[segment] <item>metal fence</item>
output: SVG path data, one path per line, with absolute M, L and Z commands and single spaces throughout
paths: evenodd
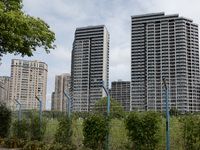
M 198 149 L 200 146 L 200 127 L 199 129 L 200 122 L 200 118 L 199 114 L 187 114 L 184 116 L 176 112 L 171 112 L 169 119 L 169 137 L 170 149 L 182 150 L 189 149 Z M 124 119 L 129 113 L 125 112 L 124 116 L 119 116 L 122 112 L 118 112 L 118 107 L 114 106 L 110 106 L 111 112 L 109 138 L 109 149 L 126 149 L 130 148 L 132 141 L 128 138 L 127 133 L 128 132 L 125 126 Z M 10 131 L 9 137 L 18 136 L 18 134 L 26 134 L 27 141 L 34 139 L 33 136 L 37 137 L 39 122 L 39 117 L 40 113 L 39 110 L 21 110 L 21 121 L 25 119 L 28 123 L 19 125 L 16 123 L 19 119 L 19 111 L 12 111 L 12 125 Z M 106 114 L 106 106 L 101 106 L 103 107 L 94 109 L 90 112 L 71 112 L 72 125 L 70 129 L 72 132 L 72 141 L 76 148 L 77 149 L 84 149 L 83 139 L 84 141 L 83 130 L 83 124 L 84 120 L 91 116 L 95 114 L 101 114 L 102 116 Z M 44 135 L 41 139 L 45 144 L 50 145 L 54 143 L 55 139 L 55 135 L 59 127 L 59 119 L 63 117 L 68 117 L 64 112 L 54 111 L 42 111 L 42 120 L 46 122 L 46 127 L 44 132 L 43 125 L 42 123 L 41 130 Z M 161 150 L 167 148 L 166 127 L 166 118 L 165 113 L 160 113 L 161 120 L 160 127 L 160 131 L 157 133 L 160 138 L 159 143 L 157 149 Z M 21 128 L 26 132 L 22 133 L 18 133 L 18 128 Z M 35 122 L 35 126 L 31 125 L 31 121 Z M 34 131 L 37 132 L 37 134 L 34 133 Z

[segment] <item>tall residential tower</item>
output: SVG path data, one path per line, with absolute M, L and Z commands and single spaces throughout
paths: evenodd
M 134 16 L 131 17 L 131 110 L 149 110 L 164 111 L 166 110 L 165 99 L 165 91 L 162 79 L 165 77 L 169 87 L 169 107 L 174 107 L 178 109 L 183 113 L 187 111 L 194 112 L 199 111 L 200 101 L 199 93 L 200 85 L 199 58 L 199 50 L 198 27 L 192 20 L 184 17 L 180 17 L 176 14 L 172 15 L 166 15 L 163 13 L 153 13 L 155 14 L 150 14 Z
M 108 87 L 109 73 L 109 34 L 104 24 L 99 26 L 91 26 L 79 28 L 76 29 L 74 42 L 73 45 L 72 55 L 71 78 L 71 85 L 72 111 L 90 111 L 94 106 L 94 102 L 106 96 L 106 95 L 102 88 L 102 81 L 105 81 L 105 86 Z
M 10 84 L 10 77 L 6 76 L 0 76 L 0 102 L 4 103 L 8 103 L 9 97 L 9 92 L 10 86 L 9 88 Z
M 69 95 L 70 93 L 70 83 L 71 79 L 69 78 L 71 78 L 70 74 L 66 73 L 61 75 L 56 75 L 55 80 L 55 92 L 52 93 L 51 104 L 51 110 L 64 111 L 66 112 L 68 107 L 68 100 L 66 96 L 65 97 L 64 92 Z
M 22 109 L 38 109 L 40 108 L 40 104 L 38 100 L 36 99 L 36 95 L 42 102 L 42 109 L 45 110 L 46 102 L 46 98 L 47 78 L 47 64 L 43 62 L 41 62 L 37 60 L 32 61 L 24 60 L 12 59 L 11 69 L 10 90 L 10 98 L 9 98 L 11 106 L 13 102 L 16 99 L 21 103 Z
M 114 99 L 128 112 L 130 111 L 130 81 L 126 81 L 118 80 L 119 81 L 115 81 L 111 83 L 110 96 Z

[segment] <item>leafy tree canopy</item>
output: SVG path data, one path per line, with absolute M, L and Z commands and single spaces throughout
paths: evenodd
M 110 118 L 121 118 L 125 117 L 126 113 L 125 109 L 114 99 L 112 98 L 110 98 Z M 106 115 L 107 113 L 107 97 L 104 97 L 99 100 L 95 102 L 95 111 L 100 114 Z
M 174 107 L 172 107 L 169 112 L 170 116 L 180 116 L 181 115 L 181 111 L 177 109 Z
M 128 131 L 127 134 L 131 141 L 132 141 L 131 145 L 132 143 L 131 149 L 148 150 L 153 150 L 158 149 L 157 147 L 160 141 L 160 133 L 161 127 L 160 129 L 161 122 L 161 118 L 159 113 L 151 111 L 145 112 L 147 111 L 141 112 L 141 113 L 137 111 L 133 111 L 132 113 L 131 111 L 125 119 L 125 126 Z
M 84 147 L 88 147 L 92 149 L 105 149 L 106 145 L 106 136 L 108 132 L 107 123 L 107 122 L 106 118 L 98 114 L 95 114 L 91 116 L 84 120 L 83 125 L 83 133 L 84 137 L 83 144 L 86 146 Z
M 21 54 L 21 56 L 33 56 L 33 51 L 36 51 L 37 46 L 38 47 L 44 47 L 45 50 L 48 54 L 50 49 L 55 49 L 55 45 L 52 45 L 55 40 L 55 33 L 49 29 L 50 27 L 49 25 L 39 18 L 35 18 L 31 16 L 26 14 L 21 10 L 23 6 L 22 4 L 22 0 L 1 0 L 0 3 L 0 57 L 1 57 L 5 54 L 9 53 L 13 54 L 12 53 L 16 55 Z

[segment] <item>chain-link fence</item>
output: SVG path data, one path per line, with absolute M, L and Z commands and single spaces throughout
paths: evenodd
M 107 118 L 107 106 L 104 104 L 97 105 L 89 112 L 71 112 L 70 122 L 70 126 L 68 126 L 69 121 L 65 121 L 66 126 L 64 127 L 61 123 L 62 118 L 67 118 L 68 115 L 63 112 L 55 111 L 43 111 L 41 125 L 39 118 L 40 114 L 39 110 L 21 110 L 21 119 L 19 122 L 19 110 L 12 111 L 12 121 L 8 138 L 13 139 L 24 139 L 27 141 L 36 141 L 41 142 L 47 147 L 43 149 L 48 149 L 54 145 L 54 149 L 64 143 L 56 144 L 57 140 L 62 137 L 71 139 L 66 141 L 66 146 L 69 141 L 74 149 L 106 149 L 107 144 L 107 133 L 109 133 L 109 149 L 138 149 L 139 142 L 145 139 L 143 142 L 144 147 L 149 145 L 154 149 L 162 150 L 167 148 L 166 129 L 166 116 L 165 112 L 161 113 L 155 111 L 155 116 L 160 119 L 157 123 L 151 112 L 127 112 L 120 106 L 113 105 L 111 101 L 110 110 L 110 116 L 109 120 Z M 188 113 L 183 115 L 177 110 L 171 107 L 169 114 L 170 149 L 183 150 L 187 149 L 195 150 L 200 148 L 200 117 L 199 113 L 190 114 Z M 148 143 L 153 139 L 153 144 L 156 140 L 155 147 Z M 101 145 L 96 148 L 92 148 L 93 145 Z M 132 121 L 128 119 L 132 116 L 134 116 Z M 108 126 L 108 121 L 109 121 L 109 130 L 107 130 Z M 126 125 L 128 121 L 130 126 Z M 67 130 L 70 129 L 70 135 Z M 96 118 L 92 116 L 98 116 Z M 93 143 L 90 145 L 87 143 Z

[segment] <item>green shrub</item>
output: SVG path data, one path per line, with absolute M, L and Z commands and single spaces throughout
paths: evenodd
M 30 141 L 26 142 L 27 143 L 23 146 L 23 150 L 47 150 L 48 148 L 48 147 L 43 141 L 39 141 L 35 140 L 34 141 Z
M 144 112 L 140 113 L 136 111 L 132 112 L 131 111 L 125 120 L 125 125 L 127 130 L 128 130 L 127 134 L 129 138 L 132 142 L 131 145 L 133 145 L 133 149 L 146 150 L 152 150 L 156 149 L 159 142 L 159 138 L 158 133 L 160 131 L 160 127 L 161 119 L 160 114 L 157 114 L 159 113 L 148 111 L 150 112 Z
M 93 149 L 104 149 L 106 146 L 106 136 L 108 132 L 107 125 L 107 121 L 105 117 L 101 115 L 95 115 L 97 114 L 93 115 L 84 120 L 83 125 L 83 132 L 84 138 L 83 142 L 84 146 Z
M 67 116 L 65 117 L 61 117 L 63 118 L 59 119 L 59 123 L 58 128 L 55 135 L 55 142 L 57 143 L 61 143 L 65 145 L 69 145 L 69 143 L 71 143 L 72 130 L 70 130 L 71 125 L 71 121 Z
M 126 114 L 126 112 L 124 108 L 114 99 L 110 97 L 110 119 L 117 118 L 124 118 Z M 104 97 L 99 100 L 95 102 L 95 107 L 94 109 L 95 113 L 100 114 L 106 116 L 107 116 L 107 97 Z
M 11 123 L 11 110 L 5 107 L 4 109 L 1 105 L 0 107 L 0 137 L 3 138 L 7 137 L 8 135 Z
M 75 111 L 77 112 L 72 112 L 71 114 L 71 118 L 76 119 L 80 118 L 85 119 L 91 115 L 92 115 L 93 112 L 88 111 L 86 112 Z
M 18 121 L 20 120 L 16 120 L 12 123 L 13 131 L 13 136 L 17 138 L 24 139 L 29 139 L 29 132 L 30 124 L 28 120 L 26 119 L 21 119 L 23 120 Z
M 41 124 L 41 133 L 40 130 L 40 121 L 39 116 L 35 116 L 37 117 L 33 117 L 31 120 L 30 127 L 31 140 L 43 140 L 46 130 L 47 121 L 44 119 L 42 119 Z
M 184 141 L 184 145 L 183 147 L 188 150 L 195 150 L 200 149 L 200 127 L 199 129 L 200 125 L 200 116 L 194 115 L 187 115 L 185 116 L 180 119 L 182 135 L 184 139 L 185 143 Z
M 169 115 L 172 116 L 176 116 L 177 117 L 181 115 L 181 111 L 177 109 L 174 107 L 172 107 L 169 112 Z M 166 112 L 165 111 L 165 113 L 166 113 Z

